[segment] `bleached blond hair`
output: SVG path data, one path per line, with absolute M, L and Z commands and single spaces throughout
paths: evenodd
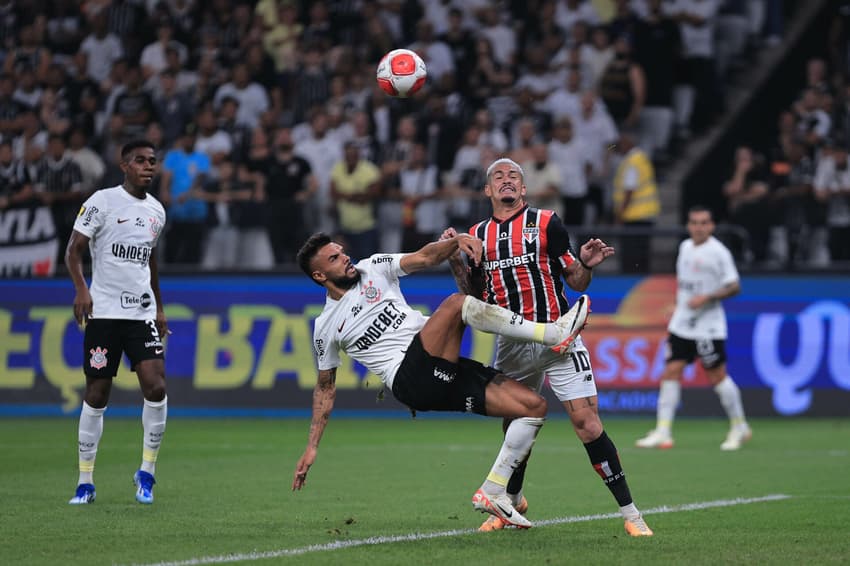
M 493 162 L 487 169 L 486 173 L 487 185 L 491 184 L 493 171 L 498 165 L 503 164 L 507 164 L 517 169 L 524 182 L 524 173 L 522 167 L 516 162 L 509 158 L 500 158 Z

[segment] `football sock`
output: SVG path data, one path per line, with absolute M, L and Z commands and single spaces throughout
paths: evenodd
M 154 402 L 145 399 L 142 414 L 142 421 L 144 434 L 143 443 L 143 450 L 141 470 L 154 475 L 158 453 L 166 425 L 167 411 L 167 396 L 162 401 Z
M 619 459 L 615 446 L 604 430 L 601 435 L 595 440 L 584 444 L 592 465 L 614 496 L 620 507 L 625 507 L 633 502 Z
M 740 390 L 731 377 L 727 375 L 724 379 L 714 386 L 714 390 L 717 394 L 723 407 L 729 418 L 732 426 L 738 426 L 744 423 L 745 419 Z
M 660 386 L 657 404 L 657 423 L 656 430 L 669 434 L 671 430 L 676 410 L 681 398 L 681 383 L 677 380 L 662 380 Z
M 466 296 L 462 309 L 462 319 L 468 326 L 481 331 L 517 339 L 552 345 L 559 343 L 562 330 L 552 323 L 539 323 L 526 320 L 520 315 L 506 309 L 486 303 L 471 296 Z
M 528 457 L 521 462 L 513 472 L 507 484 L 506 489 L 507 493 L 516 504 L 521 500 L 522 494 L 522 489 L 524 481 L 524 475 L 527 467 Z
M 93 484 L 93 473 L 98 446 L 103 430 L 103 417 L 106 407 L 100 408 L 93 408 L 83 400 L 78 429 L 78 457 L 79 475 L 78 484 Z
M 512 421 L 508 428 L 499 454 L 482 487 L 485 492 L 493 494 L 504 492 L 512 474 L 523 462 L 529 453 L 546 418 L 528 417 L 522 417 Z
M 635 519 L 640 517 L 640 512 L 634 504 L 635 503 L 631 503 L 627 505 L 620 507 L 620 511 L 624 519 Z

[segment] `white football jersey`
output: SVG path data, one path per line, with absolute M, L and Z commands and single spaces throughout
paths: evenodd
M 677 279 L 677 295 L 676 308 L 668 326 L 670 332 L 683 338 L 692 339 L 725 339 L 727 335 L 727 323 L 721 300 L 711 301 L 699 309 L 691 309 L 687 303 L 693 296 L 713 293 L 727 285 L 740 280 L 731 252 L 718 240 L 711 235 L 707 241 L 697 247 L 690 238 L 680 244 L 676 267 Z
M 92 260 L 92 280 L 90 290 L 93 302 L 92 318 L 144 320 L 154 319 L 156 314 L 156 301 L 151 287 L 149 261 L 166 221 L 165 209 L 157 199 L 148 193 L 144 199 L 137 199 L 120 185 L 98 190 L 85 201 L 75 222 L 74 229 L 90 238 L 90 249 Z
M 343 351 L 377 375 L 387 387 L 391 387 L 396 373 L 414 336 L 423 328 L 427 318 L 407 304 L 399 285 L 399 277 L 406 275 L 400 266 L 400 260 L 406 254 L 372 255 L 354 265 L 362 278 L 337 301 L 328 296 L 323 310 L 315 322 L 314 333 L 314 347 L 319 370 L 330 370 L 340 365 L 339 350 Z

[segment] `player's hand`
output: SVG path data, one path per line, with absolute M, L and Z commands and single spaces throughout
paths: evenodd
M 483 254 L 483 242 L 479 239 L 468 234 L 457 234 L 455 237 L 460 251 L 464 252 L 472 261 L 475 266 L 480 265 Z
M 614 255 L 615 251 L 614 247 L 610 246 L 600 239 L 594 238 L 589 240 L 581 247 L 579 252 L 581 261 L 590 268 L 597 266 L 610 256 Z
M 74 317 L 79 327 L 83 327 L 88 320 L 93 310 L 93 302 L 89 290 L 86 288 L 77 291 L 73 304 Z
M 697 295 L 688 300 L 688 306 L 692 309 L 699 309 L 706 305 L 711 299 L 710 295 Z
M 302 489 L 306 483 L 306 477 L 310 468 L 315 461 L 317 453 L 316 448 L 308 447 L 297 463 L 292 485 L 292 489 L 293 491 Z
M 439 237 L 439 241 L 449 240 L 457 236 L 457 231 L 452 227 L 450 227 L 445 229 Z M 458 249 L 449 257 L 450 261 L 455 261 L 460 259 L 460 249 Z
M 158 310 L 156 314 L 155 323 L 156 327 L 161 339 L 167 335 L 168 331 L 168 325 L 166 317 L 162 310 Z

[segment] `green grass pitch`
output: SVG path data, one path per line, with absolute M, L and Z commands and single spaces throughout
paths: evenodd
M 92 506 L 67 506 L 76 482 L 76 419 L 0 419 L 0 564 L 74 565 L 179 563 L 184 564 L 491 564 L 850 564 L 850 420 L 754 420 L 754 440 L 737 454 L 718 450 L 727 428 L 721 420 L 680 420 L 675 428 L 676 447 L 668 451 L 642 451 L 632 445 L 652 425 L 649 420 L 606 419 L 606 428 L 616 444 L 638 507 L 659 512 L 645 516 L 656 536 L 636 540 L 625 535 L 620 518 L 588 518 L 617 511 L 614 500 L 590 466 L 585 452 L 565 418 L 551 418 L 537 440 L 526 483 L 530 520 L 542 522 L 528 531 L 473 532 L 485 517 L 471 510 L 470 498 L 484 478 L 498 450 L 502 434 L 497 420 L 474 417 L 443 419 L 421 416 L 415 420 L 331 419 L 304 492 L 290 492 L 293 469 L 305 443 L 309 424 L 306 420 L 170 419 L 160 455 L 154 505 L 136 504 L 130 479 L 141 458 L 140 420 L 107 417 L 95 474 L 98 498 Z M 683 509 L 677 506 L 782 494 L 788 498 L 699 509 Z

